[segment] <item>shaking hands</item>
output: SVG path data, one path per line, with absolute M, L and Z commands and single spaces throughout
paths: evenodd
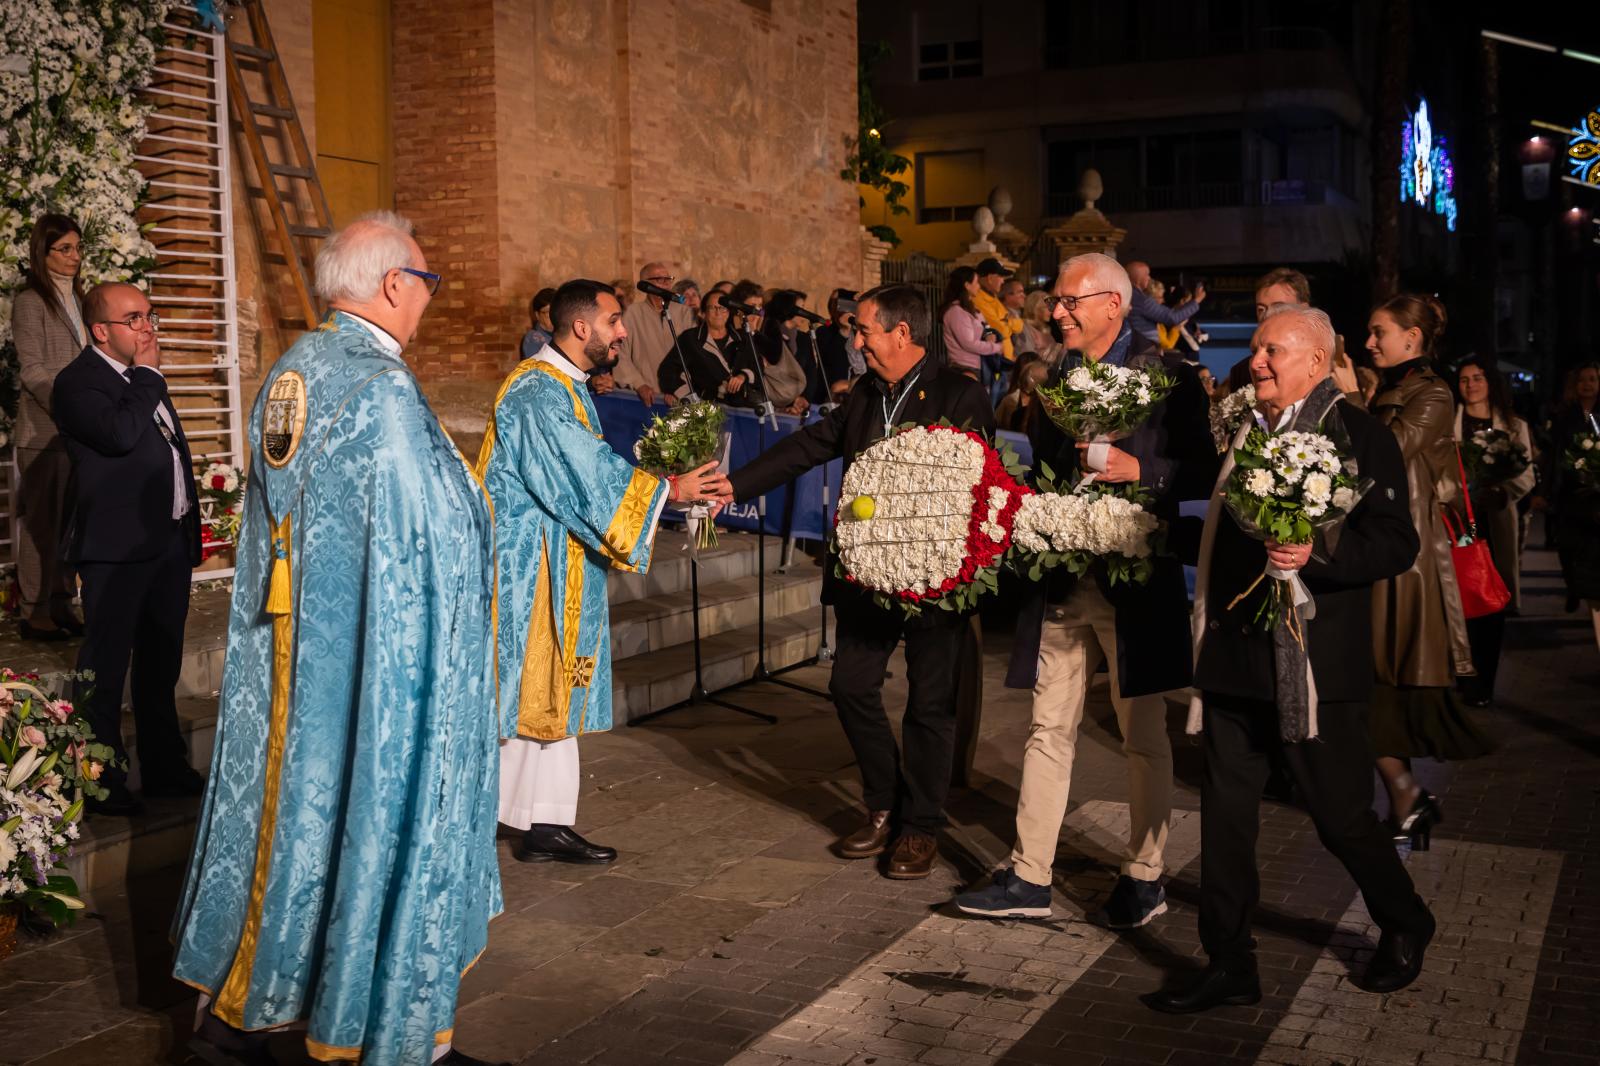
M 733 500 L 733 490 L 727 475 L 718 471 L 718 463 L 714 461 L 672 479 L 669 500 L 675 503 L 708 502 L 712 504 L 712 516 Z

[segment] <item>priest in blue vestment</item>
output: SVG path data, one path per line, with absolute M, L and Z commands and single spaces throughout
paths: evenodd
M 514 856 L 525 862 L 608 863 L 616 858 L 615 850 L 588 842 L 574 831 L 579 784 L 577 738 L 612 726 L 612 680 L 607 576 L 611 570 L 644 572 L 651 559 L 657 519 L 664 504 L 722 496 L 728 485 L 713 463 L 674 478 L 659 477 L 633 466 L 602 440 L 599 416 L 587 389 L 587 377 L 614 366 L 627 333 L 614 289 L 604 283 L 580 279 L 561 285 L 551 306 L 554 339 L 513 371 L 499 390 L 476 468 L 493 502 L 497 558 L 498 614 L 498 695 L 502 736 L 499 821 L 525 834 Z
M 175 976 L 203 993 L 194 1049 L 210 1062 L 265 1062 L 264 1031 L 302 1027 L 313 1060 L 383 1066 L 477 1063 L 451 1047 L 458 985 L 486 946 L 488 921 L 502 906 L 494 843 L 498 739 L 493 686 L 493 528 L 487 496 L 429 408 L 402 356 L 438 283 L 404 218 L 375 212 L 330 239 L 317 259 L 317 288 L 334 310 L 278 359 L 259 392 L 249 422 L 251 465 L 241 532 L 215 751 L 185 887 L 174 922 Z

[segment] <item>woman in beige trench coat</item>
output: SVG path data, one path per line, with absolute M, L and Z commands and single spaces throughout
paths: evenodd
M 1431 365 L 1447 321 L 1443 305 L 1433 296 L 1403 294 L 1381 304 L 1370 316 L 1367 349 L 1383 377 L 1370 410 L 1394 433 L 1407 463 L 1411 513 L 1422 544 L 1417 558 L 1410 570 L 1373 586 L 1373 609 L 1376 675 L 1369 722 L 1378 769 L 1387 787 L 1397 833 L 1424 847 L 1432 828 L 1442 817 L 1437 799 L 1417 784 L 1411 773 L 1411 758 L 1465 759 L 1493 750 L 1454 695 L 1455 678 L 1474 674 L 1463 611 L 1441 508 L 1455 502 L 1460 493 L 1454 442 L 1454 403 L 1450 390 Z

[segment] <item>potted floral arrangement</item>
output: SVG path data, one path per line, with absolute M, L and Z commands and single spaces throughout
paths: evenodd
M 239 467 L 211 462 L 196 482 L 201 508 L 202 570 L 220 569 L 233 564 L 235 546 L 242 520 L 245 474 Z
M 95 743 L 88 723 L 68 701 L 47 693 L 39 676 L 0 669 L 0 960 L 12 952 L 18 920 L 25 911 L 54 926 L 70 924 L 84 906 L 78 887 L 62 866 L 76 838 L 85 800 L 108 794 L 97 781 L 113 753 L 109 747 Z

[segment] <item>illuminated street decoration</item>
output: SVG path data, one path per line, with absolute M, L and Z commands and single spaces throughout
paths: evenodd
M 1600 107 L 1589 112 L 1584 122 L 1574 126 L 1567 150 L 1568 160 L 1574 179 L 1590 185 L 1600 185 Z
M 1453 160 L 1443 137 L 1435 137 L 1426 100 L 1422 100 L 1415 112 L 1407 117 L 1402 129 L 1402 160 L 1400 170 L 1400 199 L 1442 216 L 1449 231 L 1456 231 L 1458 210 L 1455 196 Z

